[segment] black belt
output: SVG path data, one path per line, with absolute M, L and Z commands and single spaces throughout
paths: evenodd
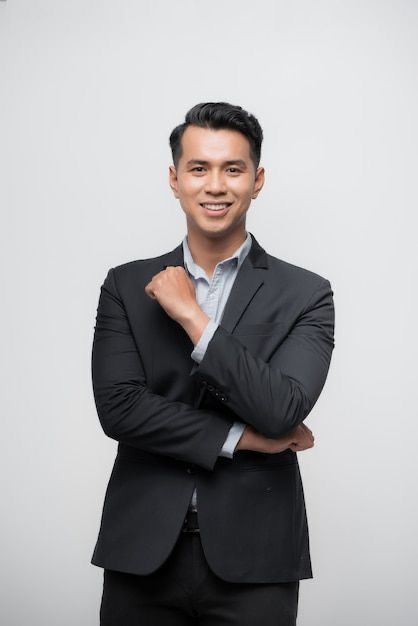
M 197 511 L 192 510 L 188 509 L 183 525 L 182 532 L 190 532 L 195 533 L 200 532 L 199 526 L 198 522 Z

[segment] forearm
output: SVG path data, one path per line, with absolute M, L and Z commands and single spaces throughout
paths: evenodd
M 219 327 L 199 368 L 197 375 L 201 382 L 211 394 L 235 413 L 241 420 L 250 425 L 266 437 L 273 438 L 282 436 L 306 418 L 311 409 L 310 401 L 296 382 L 283 375 L 279 369 L 275 370 L 266 363 L 251 354 L 247 348 L 240 343 L 238 339 L 228 333 L 223 327 Z
M 200 465 L 206 469 L 212 470 L 216 462 L 219 452 L 231 426 L 231 421 L 224 418 L 217 412 L 194 408 L 182 402 L 172 401 L 151 392 L 138 382 L 120 382 L 116 385 L 100 382 L 100 366 L 95 358 L 93 362 L 94 396 L 99 420 L 106 435 L 118 441 L 146 451 L 172 457 L 183 461 Z
M 268 438 L 260 434 L 251 426 L 247 425 L 243 433 L 236 446 L 236 451 L 241 450 L 247 450 L 271 454 L 280 453 L 288 449 L 294 452 L 301 452 L 314 446 L 314 437 L 312 432 L 303 422 L 286 434 L 277 438 Z
M 213 468 L 233 421 L 219 411 L 200 409 L 180 401 L 174 401 L 155 393 L 148 387 L 142 360 L 131 331 L 124 307 L 116 287 L 113 270 L 110 270 L 102 286 L 97 312 L 91 360 L 93 389 L 98 416 L 104 432 L 113 439 L 152 453 L 170 456 L 188 462 L 195 463 L 209 470 Z
M 302 422 L 308 416 L 319 396 L 326 380 L 333 348 L 334 311 L 330 283 L 324 280 L 317 288 L 288 336 L 274 351 L 270 360 L 266 362 L 256 356 L 236 337 L 220 326 L 215 331 L 195 374 L 201 384 L 219 401 L 226 406 L 242 421 L 253 426 L 259 433 L 272 438 L 283 436 Z

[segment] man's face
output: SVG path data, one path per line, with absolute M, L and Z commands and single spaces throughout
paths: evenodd
M 190 126 L 185 129 L 182 139 L 182 155 L 176 168 L 170 165 L 169 172 L 170 185 L 186 215 L 188 230 L 205 237 L 212 238 L 226 237 L 236 232 L 245 230 L 245 217 L 252 198 L 256 197 L 264 183 L 264 168 L 258 168 L 256 172 L 250 153 L 250 143 L 242 133 L 227 129 L 212 129 Z

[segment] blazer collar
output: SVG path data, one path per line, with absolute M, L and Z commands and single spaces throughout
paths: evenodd
M 232 264 L 238 270 L 252 246 L 252 240 L 251 236 L 247 231 L 245 240 L 235 251 L 230 257 L 220 262 L 221 265 L 227 263 Z M 183 246 L 184 264 L 190 275 L 194 277 L 195 279 L 199 277 L 207 277 L 203 269 L 194 262 L 188 243 L 188 238 L 186 234 L 182 241 Z
M 250 234 L 252 240 L 252 244 L 247 256 L 245 257 L 250 263 L 253 268 L 261 268 L 268 269 L 268 259 L 265 251 L 250 231 L 246 231 Z M 183 244 L 182 241 L 176 248 L 160 257 L 161 261 L 161 269 L 165 269 L 169 265 L 184 265 Z
M 265 270 L 269 267 L 267 254 L 251 232 L 252 244 L 250 249 L 239 269 L 226 304 L 224 310 L 220 324 L 231 334 L 244 312 L 257 292 L 264 283 L 263 273 L 258 270 Z M 161 257 L 161 270 L 169 266 L 184 265 L 183 246 L 181 242 L 176 248 Z

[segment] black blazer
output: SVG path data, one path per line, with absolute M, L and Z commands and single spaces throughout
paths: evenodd
M 312 577 L 307 520 L 297 454 L 289 450 L 276 454 L 236 451 L 232 460 L 218 455 L 235 418 L 249 424 L 267 437 L 279 437 L 308 417 L 325 383 L 334 345 L 334 304 L 330 282 L 319 275 L 269 255 L 251 234 L 253 244 L 238 272 L 221 321 L 198 367 L 190 356 L 194 346 L 182 327 L 168 316 L 162 307 L 143 290 L 148 282 L 167 265 L 184 265 L 182 244 L 159 257 L 129 262 L 109 270 L 100 292 L 92 350 L 92 374 L 94 397 L 103 432 L 120 443 L 104 500 L 100 530 L 91 563 L 104 568 L 144 575 L 153 572 L 165 561 L 178 538 L 195 484 L 202 544 L 210 567 L 219 577 L 232 582 L 286 582 Z

